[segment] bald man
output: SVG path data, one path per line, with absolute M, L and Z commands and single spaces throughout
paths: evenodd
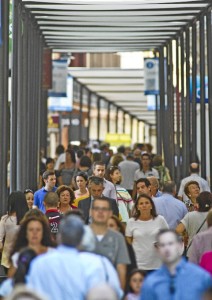
M 178 194 L 178 198 L 181 200 L 185 201 L 189 198 L 185 195 L 184 190 L 184 188 L 187 182 L 188 183 L 190 181 L 195 181 L 199 183 L 200 188 L 200 192 L 206 191 L 210 192 L 210 188 L 207 181 L 203 178 L 199 176 L 199 164 L 195 162 L 194 162 L 190 164 L 190 176 L 187 177 L 182 180 L 181 183 L 180 188 Z

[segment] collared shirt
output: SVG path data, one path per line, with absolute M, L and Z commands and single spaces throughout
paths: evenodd
M 199 233 L 193 237 L 192 243 L 190 248 L 190 252 L 189 261 L 199 265 L 202 254 L 208 251 L 211 251 L 212 249 L 212 227 L 209 227 L 208 229 L 204 231 Z
M 93 254 L 87 253 L 80 253 L 74 248 L 61 245 L 56 250 L 46 254 L 41 255 L 34 259 L 30 267 L 29 275 L 27 280 L 28 286 L 34 289 L 45 296 L 50 300 L 84 300 L 88 291 L 92 288 L 106 281 L 105 269 L 101 260 Z
M 198 175 L 199 174 L 194 173 L 187 177 L 183 179 L 182 179 L 180 187 L 178 194 L 178 196 L 183 198 L 183 201 L 185 201 L 189 198 L 188 197 L 184 192 L 185 184 L 191 181 L 195 181 L 199 183 L 200 188 L 200 192 L 206 191 L 210 192 L 210 188 L 207 181 L 203 178 Z
M 45 188 L 44 186 L 43 188 L 42 188 L 35 192 L 34 197 L 34 205 L 38 207 L 38 209 L 42 211 L 45 215 L 46 210 L 44 204 L 44 202 L 43 201 L 45 196 L 48 192 Z M 50 191 L 55 192 L 57 189 L 57 187 L 55 187 Z
M 209 274 L 199 267 L 186 261 L 183 257 L 177 266 L 175 276 L 172 276 L 166 266 L 164 265 L 158 270 L 149 275 L 145 280 L 142 289 L 140 300 L 200 300 L 204 291 L 210 287 L 212 287 L 212 280 Z
M 176 227 L 188 212 L 188 211 L 184 203 L 179 200 L 175 198 L 170 194 L 166 193 L 165 193 L 160 197 L 153 197 L 153 200 L 158 214 L 163 216 L 167 222 L 169 226 L 170 229 L 175 229 Z
M 158 179 L 159 179 L 159 175 L 157 170 L 153 168 L 145 172 L 143 170 L 139 169 L 135 172 L 134 179 L 134 181 L 136 181 L 141 178 L 145 178 L 154 176 L 155 177 Z
M 117 200 L 117 197 L 115 188 L 113 184 L 114 183 L 112 183 L 109 181 L 105 179 L 104 180 L 104 188 L 103 195 L 106 197 L 111 198 L 115 200 Z

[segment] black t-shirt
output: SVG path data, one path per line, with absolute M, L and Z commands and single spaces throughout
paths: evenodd
M 57 209 L 51 209 L 46 211 L 46 215 L 48 219 L 50 227 L 51 232 L 55 237 L 58 232 L 59 226 L 59 224 L 61 219 L 61 215 L 58 211 Z

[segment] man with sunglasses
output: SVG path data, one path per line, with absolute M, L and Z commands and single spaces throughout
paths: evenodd
M 158 233 L 155 246 L 156 246 L 157 251 L 163 262 L 163 266 L 159 269 L 148 276 L 144 282 L 141 292 L 140 300 L 200 300 L 203 294 L 208 288 L 212 287 L 212 280 L 209 274 L 199 267 L 185 260 L 182 256 L 184 246 L 181 237 L 174 231 L 166 228 Z
M 80 201 L 79 200 L 78 208 L 82 210 L 84 215 L 85 221 L 86 225 L 87 224 L 91 223 L 92 220 L 91 215 L 91 209 L 93 200 L 98 197 L 102 197 L 103 195 L 104 189 L 104 182 L 103 178 L 97 177 L 98 176 L 93 176 L 89 178 L 88 190 L 89 188 L 90 197 L 87 198 Z M 119 210 L 116 202 L 114 199 L 110 198 L 104 196 L 111 204 L 111 208 L 114 215 L 119 216 Z
M 103 197 L 97 197 L 92 201 L 91 214 L 92 220 L 91 227 L 93 231 L 96 236 L 96 247 L 95 251 L 96 253 L 107 257 L 112 263 L 116 269 L 118 273 L 122 289 L 126 288 L 125 287 L 126 273 L 126 265 L 130 263 L 128 252 L 124 238 L 120 233 L 107 228 L 109 227 L 107 225 L 109 219 L 112 215 L 111 201 L 107 198 Z

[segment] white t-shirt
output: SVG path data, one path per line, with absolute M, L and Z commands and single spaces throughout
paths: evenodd
M 158 269 L 161 265 L 161 261 L 156 252 L 154 245 L 156 241 L 156 236 L 159 230 L 168 228 L 168 225 L 163 216 L 158 215 L 156 218 L 148 221 L 135 220 L 134 218 L 130 218 L 127 223 L 126 230 L 126 237 L 132 237 L 133 239 L 132 245 L 134 249 L 136 257 L 137 264 L 139 269 L 148 270 Z

